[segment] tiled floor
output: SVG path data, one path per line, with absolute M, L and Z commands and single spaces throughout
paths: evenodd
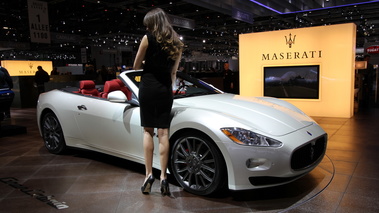
M 27 127 L 27 133 L 0 138 L 0 212 L 33 212 L 37 213 L 60 212 L 118 213 L 129 212 L 278 212 L 379 212 L 379 126 L 379 109 L 373 108 L 359 113 L 350 119 L 318 117 L 314 119 L 329 133 L 329 141 L 326 156 L 320 165 L 308 175 L 292 183 L 283 186 L 265 189 L 236 192 L 230 192 L 218 197 L 206 197 L 196 196 L 184 191 L 170 179 L 171 197 L 162 197 L 159 192 L 158 184 L 153 185 L 153 193 L 147 196 L 140 193 L 140 186 L 144 176 L 144 167 L 128 161 L 96 153 L 76 150 L 64 155 L 54 155 L 47 152 L 43 146 L 36 124 L 35 109 L 12 109 L 12 119 L 2 122 L 2 125 L 19 125 Z

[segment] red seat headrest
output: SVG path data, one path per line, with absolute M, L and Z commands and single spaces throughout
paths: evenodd
M 80 81 L 80 89 L 91 89 L 95 88 L 95 84 L 94 81 L 90 80 L 84 80 Z
M 113 79 L 113 81 L 117 82 L 121 87 L 124 86 L 125 86 L 123 82 L 119 79 Z
M 117 82 L 113 81 L 106 81 L 104 85 L 104 93 L 108 93 L 113 91 L 120 90 L 120 86 Z

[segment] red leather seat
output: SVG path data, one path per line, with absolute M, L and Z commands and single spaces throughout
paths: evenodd
M 100 93 L 100 97 L 103 98 L 107 98 L 109 93 L 113 91 L 120 90 L 120 86 L 117 82 L 113 81 L 106 81 L 104 85 L 104 88 L 102 93 Z
M 128 100 L 132 100 L 131 99 L 132 94 L 128 87 L 126 87 L 124 83 L 119 79 L 115 79 L 111 80 L 114 81 L 118 83 L 120 87 L 120 89 L 126 96 Z
M 94 81 L 90 80 L 83 80 L 81 81 L 80 82 L 80 87 L 79 92 L 82 94 L 94 96 L 99 96 L 99 92 L 96 88 Z

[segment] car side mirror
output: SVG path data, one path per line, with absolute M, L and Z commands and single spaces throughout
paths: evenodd
M 107 99 L 112 102 L 125 103 L 127 100 L 127 98 L 125 94 L 121 91 L 113 91 L 109 93 Z

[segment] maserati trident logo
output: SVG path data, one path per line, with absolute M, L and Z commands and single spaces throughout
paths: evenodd
M 295 40 L 296 36 L 295 34 L 292 38 L 292 34 L 290 32 L 288 39 L 286 35 L 285 37 L 286 41 L 286 45 L 287 43 L 289 46 L 290 49 L 294 43 L 295 45 Z

